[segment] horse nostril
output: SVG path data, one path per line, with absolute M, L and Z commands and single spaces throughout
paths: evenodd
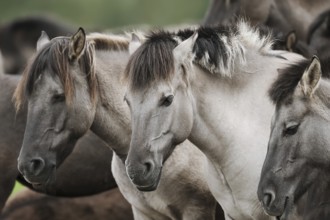
M 154 166 L 152 162 L 150 161 L 148 161 L 144 163 L 146 173 L 148 173 L 152 171 Z
M 36 176 L 40 174 L 43 170 L 45 166 L 45 163 L 43 159 L 39 158 L 35 158 L 30 161 L 29 170 L 31 173 L 32 174 Z
M 271 193 L 264 193 L 263 202 L 266 207 L 269 207 L 271 204 L 274 198 L 273 197 Z

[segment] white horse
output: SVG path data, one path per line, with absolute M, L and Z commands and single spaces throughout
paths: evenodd
M 126 162 L 126 169 L 133 182 L 141 188 L 150 189 L 155 189 L 164 161 L 171 153 L 176 145 L 188 139 L 198 146 L 208 159 L 208 174 L 207 181 L 213 194 L 224 209 L 227 219 L 272 219 L 265 214 L 257 197 L 257 188 L 263 163 L 266 153 L 270 129 L 270 123 L 274 108 L 267 95 L 267 91 L 277 75 L 277 69 L 284 67 L 289 63 L 302 59 L 299 55 L 283 51 L 271 51 L 271 41 L 266 37 L 260 36 L 258 32 L 244 22 L 239 22 L 236 26 L 230 27 L 206 28 L 201 27 L 197 30 L 183 30 L 175 34 L 162 31 L 151 34 L 130 58 L 126 70 L 126 79 L 128 83 L 128 88 L 125 99 L 130 107 L 132 119 L 132 133 L 130 149 Z
M 132 204 L 134 218 L 138 220 L 155 219 L 159 220 L 192 219 L 214 219 L 216 202 L 209 190 L 204 175 L 204 168 L 205 156 L 189 142 L 185 142 L 173 155 L 164 167 L 164 175 L 161 179 L 158 190 L 153 192 L 140 192 L 130 180 L 127 175 L 123 161 L 127 155 L 130 141 L 131 128 L 129 111 L 123 99 L 126 88 L 120 84 L 120 80 L 129 56 L 128 48 L 129 44 L 129 39 L 125 37 L 92 34 L 87 37 L 81 28 L 73 37 L 63 37 L 55 38 L 49 41 L 47 37 L 42 37 L 38 42 L 38 53 L 25 73 L 16 91 L 16 98 L 18 106 L 25 96 L 28 102 L 28 120 L 22 148 L 18 161 L 19 169 L 28 181 L 37 183 L 53 181 L 54 166 L 62 163 L 71 150 L 63 145 L 68 146 L 86 132 L 89 128 L 113 148 L 114 152 L 112 167 L 113 174 L 121 191 L 126 199 Z

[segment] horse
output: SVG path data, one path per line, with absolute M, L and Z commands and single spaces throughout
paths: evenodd
M 314 19 L 321 13 L 330 8 L 330 2 L 327 0 L 318 0 L 312 2 L 308 0 L 293 0 L 289 1 L 285 0 L 256 0 L 252 1 L 242 0 L 212 0 L 204 18 L 202 25 L 215 25 L 219 24 L 224 25 L 230 23 L 235 22 L 242 17 L 244 17 L 250 21 L 254 25 L 265 25 L 273 29 L 276 29 L 283 33 L 288 33 L 295 30 L 299 39 L 305 42 L 307 37 L 308 29 Z
M 43 16 L 29 16 L 17 18 L 9 22 L 1 24 L 0 29 L 0 50 L 2 51 L 4 62 L 4 69 L 6 73 L 13 74 L 21 73 L 30 57 L 34 55 L 35 49 L 35 45 L 40 35 L 41 31 L 47 31 L 49 36 L 53 37 L 71 34 L 74 32 L 73 28 L 69 25 L 49 17 Z
M 272 49 L 277 50 L 286 50 L 290 52 L 298 53 L 307 58 L 310 58 L 317 53 L 315 49 L 308 45 L 304 42 L 298 39 L 298 38 L 295 31 L 291 31 L 291 32 L 285 34 L 279 31 L 277 31 L 268 27 L 264 25 L 261 25 L 257 26 L 261 34 L 267 36 L 271 36 L 273 40 L 273 42 Z
M 118 188 L 115 188 L 99 194 L 76 198 L 71 198 L 55 197 L 38 193 L 28 189 L 19 192 L 9 200 L 0 216 L 0 220 L 20 220 L 24 219 L 43 220 L 61 220 L 65 219 L 76 220 L 89 220 L 93 219 L 104 220 L 110 219 L 117 220 L 133 220 L 133 216 L 130 204 L 124 199 Z
M 269 8 L 271 7 L 272 1 L 270 0 L 262 0 L 264 1 L 256 0 L 251 1 L 233 0 L 211 0 L 205 15 L 202 22 L 203 25 L 226 25 L 230 24 L 235 21 L 238 17 L 243 17 L 249 18 L 249 21 L 254 25 L 263 23 L 267 20 L 269 13 Z
M 126 161 L 127 172 L 133 183 L 143 189 L 153 190 L 157 188 L 163 165 L 174 149 L 180 148 L 175 146 L 187 139 L 197 146 L 206 156 L 208 165 L 207 172 L 207 179 L 211 192 L 222 207 L 228 219 L 273 219 L 264 213 L 263 209 L 257 197 L 257 187 L 266 150 L 269 134 L 269 126 L 274 107 L 267 97 L 266 91 L 275 78 L 278 68 L 282 68 L 295 60 L 304 59 L 300 55 L 284 51 L 276 51 L 271 49 L 271 38 L 261 36 L 258 31 L 252 28 L 245 21 L 240 21 L 235 26 L 201 27 L 196 30 L 192 29 L 181 30 L 175 33 L 163 31 L 151 33 L 144 43 L 132 54 L 126 67 L 124 80 L 128 83 L 125 99 L 131 111 L 132 125 L 132 134 L 129 152 Z
M 317 51 L 317 56 L 321 58 L 325 57 L 329 57 L 330 43 L 330 10 L 327 10 L 316 18 L 310 26 L 308 31 L 307 42 L 309 45 Z
M 330 64 L 328 58 L 320 61 L 316 56 L 311 60 L 305 60 L 291 65 L 286 68 L 281 70 L 278 79 L 274 82 L 269 91 L 269 96 L 276 106 L 276 110 L 272 122 L 267 155 L 263 167 L 258 189 L 258 196 L 268 214 L 283 217 L 280 219 L 287 219 L 294 206 L 298 204 L 305 194 L 307 194 L 307 199 L 300 206 L 301 215 L 306 219 L 330 219 L 330 214 L 329 199 L 330 181 L 328 169 L 330 167 L 329 138 L 328 131 L 330 128 L 329 118 L 330 114 L 330 102 L 329 98 L 330 88 Z
M 28 119 L 22 147 L 18 160 L 18 168 L 27 180 L 34 183 L 52 182 L 56 167 L 63 162 L 70 153 L 76 140 L 90 129 L 112 147 L 114 153 L 112 163 L 112 172 L 122 193 L 132 206 L 134 219 L 214 219 L 216 203 L 208 188 L 204 174 L 205 159 L 203 154 L 189 142 L 183 143 L 164 167 L 164 176 L 158 190 L 153 192 L 140 192 L 127 176 L 124 163 L 129 148 L 131 129 L 129 111 L 123 99 L 126 88 L 119 82 L 129 57 L 129 50 L 134 50 L 134 45 L 129 47 L 130 38 L 123 36 L 96 34 L 86 35 L 81 27 L 72 37 L 58 37 L 51 40 L 42 35 L 37 44 L 37 54 L 24 74 L 15 92 L 16 103 L 18 108 L 25 99 L 28 105 Z
M 111 164 L 112 152 L 103 141 L 91 132 L 87 132 L 87 134 L 79 140 L 73 152 L 57 171 L 56 182 L 46 186 L 42 184 L 33 185 L 25 181 L 23 177 L 19 174 L 17 167 L 17 160 L 22 143 L 26 124 L 27 110 L 25 106 L 16 114 L 15 106 L 11 99 L 21 77 L 19 74 L 13 75 L 5 74 L 0 70 L 0 117 L 1 121 L 0 126 L 0 171 L 1 175 L 0 182 L 0 209 L 1 211 L 15 184 L 16 179 L 26 186 L 37 191 L 53 195 L 71 197 L 89 195 L 99 193 L 116 187 L 117 185 L 111 173 Z M 93 146 L 98 147 L 98 151 L 93 150 Z M 87 161 L 84 163 L 77 163 L 80 161 Z

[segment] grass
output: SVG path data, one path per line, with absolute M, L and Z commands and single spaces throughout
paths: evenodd
M 12 196 L 18 192 L 24 189 L 26 187 L 24 186 L 18 182 L 16 180 L 15 186 L 11 194 L 11 196 Z

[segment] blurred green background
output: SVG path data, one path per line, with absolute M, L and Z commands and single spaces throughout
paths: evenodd
M 8 22 L 18 17 L 33 16 L 37 15 L 50 16 L 69 24 L 78 27 L 80 26 L 91 30 L 120 29 L 120 27 L 129 27 L 149 25 L 156 27 L 186 23 L 191 23 L 195 24 L 201 21 L 207 9 L 210 0 L 0 0 L 0 23 Z M 13 193 L 17 192 L 23 188 L 20 184 L 16 183 Z
M 153 26 L 162 26 L 171 24 L 188 23 L 198 23 L 203 17 L 210 0 L 9 0 L 0 0 L 0 22 L 8 21 L 18 16 L 35 15 L 51 15 L 78 26 L 82 26 L 86 28 L 103 29 L 117 28 L 123 26 L 142 24 L 149 24 Z

